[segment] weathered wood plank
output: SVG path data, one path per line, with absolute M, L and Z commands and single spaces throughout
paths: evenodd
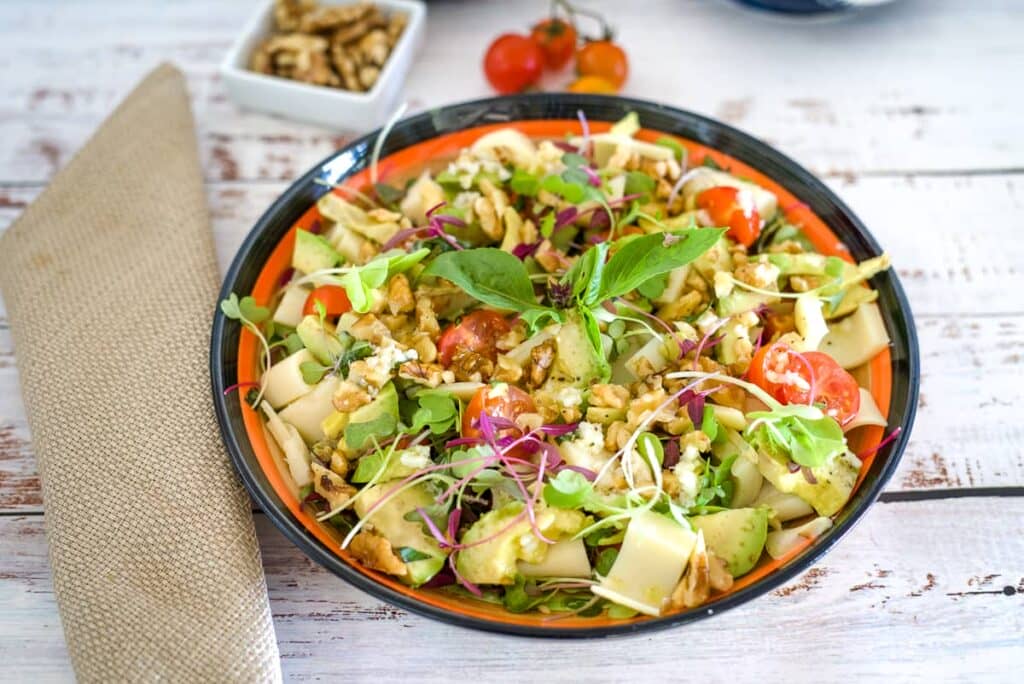
M 364 595 L 310 562 L 261 515 L 256 520 L 285 675 L 296 680 L 346 677 L 348 681 L 378 681 L 383 670 L 393 679 L 523 681 L 533 677 L 553 681 L 657 679 L 683 662 L 693 681 L 734 681 L 738 645 L 757 653 L 757 679 L 796 681 L 864 681 L 884 676 L 902 681 L 947 681 L 954 672 L 960 681 L 1011 681 L 1010 666 L 1024 659 L 1024 499 L 964 499 L 877 505 L 856 530 L 819 564 L 794 582 L 743 607 L 686 628 L 623 640 L 614 649 L 605 641 L 554 644 L 472 632 L 414 616 Z M 7 669 L 25 679 L 68 677 L 69 673 L 47 569 L 42 517 L 0 517 L 0 616 L 0 653 Z M 699 645 L 700 657 L 680 648 L 680 640 Z M 813 659 L 814 669 L 801 676 L 801 664 Z M 963 657 L 967 652 L 985 652 L 985 658 Z M 551 662 L 571 653 L 571 661 Z
M 831 22 L 804 23 L 744 11 L 729 3 L 644 2 L 626 11 L 612 0 L 589 2 L 612 19 L 633 63 L 625 94 L 648 97 L 724 119 L 776 145 L 821 174 L 866 171 L 1020 168 L 1024 143 L 1019 134 L 1020 89 L 996 87 L 978 74 L 1010 74 L 1024 71 L 1024 50 L 1016 23 L 1006 20 L 1015 7 L 1011 0 L 975 4 L 946 0 L 924 3 L 905 3 Z M 336 148 L 342 137 L 322 129 L 240 112 L 227 100 L 216 73 L 217 64 L 253 8 L 246 0 L 212 3 L 189 0 L 163 12 L 112 1 L 62 6 L 59 12 L 48 4 L 16 0 L 0 4 L 0 25 L 8 27 L 0 51 L 0 63 L 8 65 L 0 109 L 0 181 L 43 181 L 62 165 L 141 76 L 159 61 L 172 60 L 186 70 L 192 92 L 208 179 L 287 179 Z M 504 26 L 505 6 L 497 2 L 433 4 L 427 30 L 445 39 L 428 40 L 409 77 L 406 93 L 413 110 L 491 94 L 480 70 L 480 57 L 492 35 L 480 26 Z M 736 68 L 736 46 L 757 45 L 756 66 Z

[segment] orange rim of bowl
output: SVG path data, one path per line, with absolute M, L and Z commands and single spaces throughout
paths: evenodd
M 604 617 L 548 616 L 537 613 L 513 614 L 496 605 L 431 589 L 414 589 L 385 574 L 363 567 L 341 548 L 336 534 L 302 507 L 291 485 L 286 481 L 272 451 L 259 414 L 244 401 L 240 403 L 247 435 L 260 467 L 279 498 L 304 528 L 355 570 L 378 583 L 413 600 L 444 610 L 491 622 L 540 628 L 582 629 L 645 621 L 688 612 L 684 609 L 655 618 L 641 616 L 622 621 Z M 546 119 L 486 125 L 453 132 L 404 148 L 378 161 L 378 176 L 381 183 L 391 178 L 405 178 L 436 160 L 450 158 L 488 132 L 509 126 L 533 138 L 559 139 L 568 134 L 581 134 L 581 123 L 576 120 L 554 120 Z M 709 158 L 729 171 L 752 180 L 776 194 L 787 220 L 802 229 L 819 252 L 853 262 L 848 250 L 823 221 L 789 191 L 754 168 L 730 156 L 686 138 L 642 128 L 635 137 L 650 142 L 667 136 L 684 147 L 693 166 Z M 314 203 L 282 238 L 263 267 L 251 292 L 257 303 L 267 305 L 275 295 L 283 275 L 290 267 L 296 229 L 312 229 L 321 219 Z M 735 581 L 733 588 L 694 610 L 713 609 L 716 602 L 769 576 L 814 543 L 808 539 L 779 560 L 764 557 L 755 569 Z M 889 415 L 892 375 L 890 350 L 879 352 L 868 364 L 871 393 L 883 415 Z M 259 346 L 256 336 L 244 328 L 240 335 L 238 350 L 238 383 L 250 383 L 259 381 Z M 859 428 L 849 441 L 853 453 L 867 453 L 854 489 L 855 493 L 871 466 L 884 431 L 881 427 L 870 426 Z M 369 167 L 347 178 L 343 187 L 365 192 L 371 185 Z M 610 128 L 609 122 L 589 122 L 591 133 L 604 132 Z M 332 190 L 341 196 L 347 195 L 340 189 Z

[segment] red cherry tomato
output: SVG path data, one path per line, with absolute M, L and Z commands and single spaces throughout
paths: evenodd
M 706 211 L 713 223 L 717 226 L 728 226 L 728 236 L 744 246 L 750 246 L 757 238 L 760 232 L 760 217 L 756 208 L 750 207 L 744 209 L 739 202 L 739 190 L 733 187 L 725 186 L 716 186 L 703 191 L 696 198 L 697 207 Z
M 842 425 L 849 423 L 858 413 L 860 406 L 859 386 L 853 376 L 845 370 L 829 355 L 821 352 L 809 351 L 802 354 L 803 358 L 809 363 L 813 372 L 813 383 L 815 392 L 813 400 L 815 404 L 822 404 L 824 412 L 835 419 Z M 806 404 L 811 398 L 808 391 L 793 384 L 788 384 L 782 389 L 786 403 L 795 404 Z M 806 370 L 801 363 L 801 376 L 809 380 Z
M 495 361 L 497 352 L 496 345 L 498 339 L 510 331 L 510 325 L 498 312 L 487 310 L 477 310 L 463 317 L 461 321 L 446 328 L 437 341 L 439 363 L 446 367 L 450 364 L 455 353 L 460 348 L 469 350 Z
M 530 395 L 515 386 L 503 384 L 499 386 L 484 386 L 475 393 L 463 414 L 461 436 L 472 438 L 481 437 L 481 432 L 476 424 L 482 412 L 486 412 L 489 417 L 498 417 L 514 421 L 520 414 L 536 412 L 536 406 Z M 525 446 L 516 446 L 506 453 L 515 458 L 526 458 L 533 452 Z M 508 431 L 499 431 L 499 436 Z
M 614 94 L 618 92 L 617 87 L 603 78 L 596 76 L 582 76 L 567 87 L 567 91 L 579 93 L 606 94 Z
M 597 76 L 610 83 L 617 88 L 621 88 L 628 76 L 628 60 L 625 52 L 616 44 L 607 40 L 589 41 L 577 51 L 577 71 L 582 76 Z
M 813 351 L 797 354 L 785 344 L 773 344 L 761 347 L 753 357 L 748 373 L 749 380 L 763 389 L 779 401 L 788 404 L 806 404 L 810 400 L 811 376 L 813 372 L 814 403 L 823 405 L 825 413 L 836 419 L 842 425 L 849 423 L 858 413 L 860 406 L 859 387 L 855 379 L 827 354 Z
M 323 285 L 314 289 L 308 296 L 303 307 L 303 315 L 313 315 L 317 313 L 315 305 L 315 301 L 320 301 L 324 306 L 327 316 L 337 316 L 349 311 L 352 307 L 344 288 L 336 285 Z
M 573 25 L 557 17 L 553 17 L 542 21 L 533 26 L 531 33 L 531 39 L 540 46 L 544 54 L 545 65 L 550 69 L 557 70 L 562 68 L 571 60 L 576 48 L 577 33 Z
M 484 73 L 491 84 L 500 94 L 508 94 L 518 92 L 537 82 L 541 75 L 545 58 L 544 53 L 540 46 L 528 37 L 517 34 L 502 34 L 489 46 L 484 59 Z

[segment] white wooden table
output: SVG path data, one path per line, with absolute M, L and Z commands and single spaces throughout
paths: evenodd
M 880 11 L 832 22 L 798 22 L 746 11 L 722 0 L 592 3 L 615 20 L 633 63 L 627 92 L 725 119 L 775 145 L 819 174 L 856 210 L 892 255 L 917 318 L 923 364 L 920 409 L 911 444 L 883 499 L 823 562 L 783 589 L 693 627 L 610 642 L 545 642 L 474 633 L 414 616 L 370 598 L 320 569 L 289 544 L 261 514 L 257 521 L 284 670 L 289 678 L 476 680 L 726 680 L 859 681 L 886 675 L 900 680 L 1019 681 L 1024 656 L 1024 302 L 1024 9 L 1016 0 L 904 0 Z M 0 230 L 9 225 L 143 74 L 163 59 L 180 65 L 189 78 L 220 261 L 225 265 L 256 218 L 293 178 L 347 140 L 346 135 L 239 111 L 226 98 L 215 67 L 252 7 L 244 1 L 41 3 L 31 0 L 3 0 L 0 11 Z M 18 386 L 10 332 L 0 307 L 0 679 L 65 680 L 71 676 L 48 572 L 39 486 Z M 546 0 L 517 3 L 448 2 L 431 5 L 426 46 L 408 81 L 412 109 L 486 95 L 478 62 L 491 36 L 522 27 L 546 10 Z

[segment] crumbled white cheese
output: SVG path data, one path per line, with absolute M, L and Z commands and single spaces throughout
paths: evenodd
M 733 289 L 734 283 L 732 275 L 726 271 L 716 271 L 714 275 L 714 288 L 716 296 L 720 298 L 724 297 L 730 294 Z
M 494 383 L 488 393 L 488 397 L 493 399 L 504 398 L 508 396 L 509 390 L 509 385 L 506 383 L 499 383 Z
M 700 316 L 696 322 L 696 326 L 701 333 L 706 334 L 720 324 L 721 320 L 709 308 Z
M 604 433 L 601 425 L 582 420 L 578 425 L 575 439 L 563 441 L 559 446 L 562 457 L 568 464 L 598 472 L 606 465 L 611 455 L 604 447 Z
M 583 399 L 581 390 L 575 387 L 568 386 L 558 390 L 555 396 L 556 400 L 563 406 L 567 408 L 578 406 L 582 403 Z
M 417 470 L 428 467 L 432 463 L 430 457 L 430 445 L 416 445 L 405 449 L 399 452 L 399 460 L 403 466 Z

